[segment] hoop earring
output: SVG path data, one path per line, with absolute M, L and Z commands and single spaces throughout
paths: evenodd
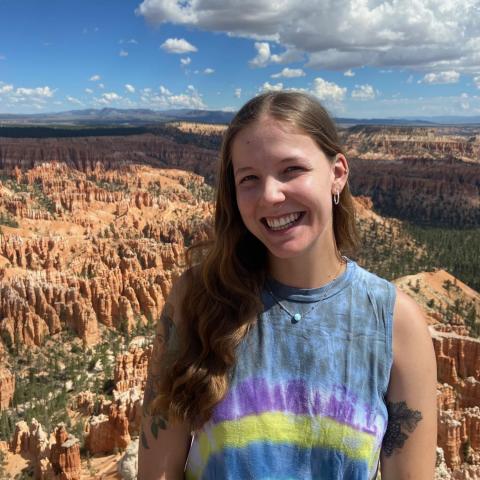
M 340 200 L 340 195 L 338 191 L 336 191 L 333 195 L 333 203 L 336 205 L 338 205 Z

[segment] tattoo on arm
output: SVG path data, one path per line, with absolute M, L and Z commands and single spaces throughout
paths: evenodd
M 422 420 L 422 416 L 420 411 L 412 410 L 408 408 L 405 401 L 395 403 L 391 402 L 387 402 L 388 418 L 388 423 L 386 432 L 383 440 L 382 447 L 387 457 L 392 455 L 395 449 L 401 449 L 409 436 L 403 431 L 413 432 L 420 420 Z
M 157 325 L 156 334 L 146 382 L 143 404 L 143 416 L 146 417 L 142 425 L 141 438 L 142 445 L 145 449 L 149 449 L 147 438 L 143 430 L 143 426 L 150 423 L 150 430 L 154 438 L 157 439 L 159 429 L 167 429 L 167 419 L 160 414 L 150 415 L 149 410 L 152 403 L 158 393 L 157 383 L 161 377 L 165 352 L 166 352 L 174 328 L 173 317 L 173 308 L 170 303 L 166 303 L 164 307 Z

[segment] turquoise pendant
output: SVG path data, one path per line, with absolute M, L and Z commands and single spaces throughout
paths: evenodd
M 301 319 L 302 318 L 300 313 L 295 313 L 293 316 L 293 320 L 294 318 L 295 322 L 299 322 Z

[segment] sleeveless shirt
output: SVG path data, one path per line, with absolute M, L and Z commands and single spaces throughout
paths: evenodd
M 392 362 L 392 324 L 395 295 L 395 286 L 362 268 L 348 258 L 346 269 L 339 277 L 322 287 L 313 289 L 292 288 L 269 278 L 268 283 L 270 291 L 290 313 L 304 313 L 298 323 L 285 311 L 265 288 L 262 294 L 264 310 L 238 348 L 236 366 L 232 369 L 228 393 L 215 408 L 211 419 L 195 432 L 185 468 L 186 479 L 257 480 L 317 479 L 332 480 L 369 480 L 376 477 L 382 440 L 386 429 L 388 417 L 385 399 Z

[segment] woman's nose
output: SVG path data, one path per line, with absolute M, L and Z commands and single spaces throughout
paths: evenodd
M 269 205 L 279 203 L 285 200 L 284 184 L 276 179 L 271 177 L 267 177 L 264 182 L 262 194 L 262 198 L 263 202 Z

